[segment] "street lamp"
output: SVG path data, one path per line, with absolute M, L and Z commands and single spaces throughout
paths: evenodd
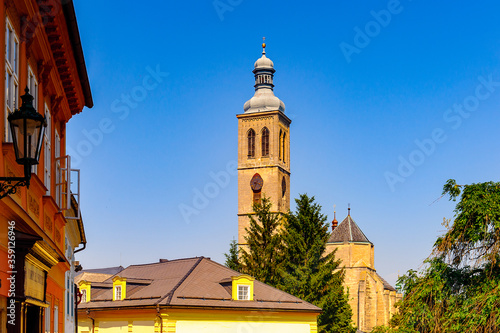
M 24 177 L 0 177 L 0 199 L 10 194 L 16 193 L 18 186 L 25 186 L 29 188 L 31 175 L 31 167 L 39 162 L 41 146 L 41 141 L 46 124 L 46 118 L 38 113 L 33 106 L 33 96 L 29 94 L 29 90 L 26 86 L 25 93 L 22 97 L 22 104 L 20 108 L 16 110 L 8 116 L 8 120 L 13 139 L 15 154 L 17 163 L 24 166 Z

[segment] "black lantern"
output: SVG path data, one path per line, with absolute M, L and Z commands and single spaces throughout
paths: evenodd
M 41 145 L 43 133 L 46 126 L 46 121 L 45 117 L 37 112 L 33 106 L 33 96 L 29 94 L 29 89 L 25 88 L 25 95 L 21 96 L 22 104 L 20 108 L 16 110 L 8 116 L 8 120 L 12 134 L 15 153 L 17 163 L 24 166 L 24 177 L 0 177 L 0 181 L 4 181 L 4 184 L 0 183 L 0 199 L 9 194 L 16 193 L 16 186 L 29 186 L 31 175 L 31 166 L 38 164 L 40 156 Z

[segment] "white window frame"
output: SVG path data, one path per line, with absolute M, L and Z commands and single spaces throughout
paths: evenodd
M 29 64 L 28 66 L 28 75 L 27 86 L 29 89 L 29 93 L 34 97 L 33 101 L 33 105 L 35 109 L 38 109 L 38 82 L 34 73 L 31 66 Z
M 54 307 L 54 327 L 53 331 L 54 333 L 58 333 L 58 326 L 59 316 L 58 307 L 56 304 Z
M 240 300 L 250 300 L 250 286 L 248 285 L 237 285 L 237 299 Z
M 50 333 L 50 329 L 51 311 L 51 307 L 49 302 L 49 306 L 45 309 L 45 331 L 46 333 Z
M 44 133 L 44 183 L 47 188 L 46 196 L 51 194 L 51 151 L 52 153 L 51 146 L 51 140 L 52 128 L 50 111 L 47 105 L 45 103 L 45 115 L 47 123 L 47 126 Z
M 19 38 L 13 27 L 11 22 L 7 16 L 6 18 L 6 30 L 5 41 L 6 45 L 5 52 L 5 69 L 6 67 L 5 76 L 5 97 L 4 134 L 5 132 L 4 138 L 5 142 L 12 142 L 12 135 L 9 129 L 7 117 L 11 113 L 18 107 L 19 73 Z
M 115 300 L 121 300 L 122 298 L 122 286 L 120 285 L 116 285 L 115 288 L 114 293 L 115 291 Z
M 35 75 L 30 65 L 28 65 L 28 70 L 27 87 L 29 88 L 29 92 L 33 97 L 33 105 L 36 110 L 38 110 L 38 83 Z M 36 164 L 32 166 L 32 172 L 33 174 L 37 174 L 38 170 L 38 165 Z
M 81 292 L 81 302 L 82 302 L 86 303 L 87 301 L 87 290 L 85 289 L 84 288 Z

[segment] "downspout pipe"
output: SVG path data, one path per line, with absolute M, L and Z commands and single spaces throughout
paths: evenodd
M 84 242 L 80 244 L 83 244 L 83 247 L 79 249 L 76 249 L 74 252 L 74 254 L 79 253 L 77 252 L 83 251 L 86 247 L 86 242 Z
M 159 304 L 158 303 L 156 307 L 157 313 L 157 318 L 159 318 L 160 322 L 160 332 L 158 333 L 163 333 L 163 321 L 161 316 Z
M 93 319 L 90 315 L 90 312 L 87 308 L 87 313 L 86 311 L 87 316 L 92 322 L 92 333 L 94 333 L 95 323 L 94 317 Z

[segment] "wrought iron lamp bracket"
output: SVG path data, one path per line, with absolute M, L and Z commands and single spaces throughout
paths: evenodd
M 13 194 L 17 192 L 18 187 L 22 186 L 26 186 L 29 187 L 30 181 L 30 177 L 0 177 L 0 200 L 8 195 Z

